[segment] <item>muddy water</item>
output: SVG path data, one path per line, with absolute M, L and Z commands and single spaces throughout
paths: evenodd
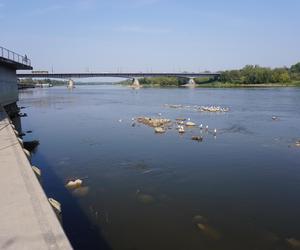
M 197 249 L 229 249 L 292 249 L 290 237 L 300 241 L 300 149 L 293 145 L 300 138 L 300 88 L 256 89 L 141 89 L 137 91 L 115 86 L 79 86 L 71 92 L 63 87 L 44 89 L 25 90 L 21 92 L 19 105 L 27 107 L 23 111 L 29 116 L 22 118 L 23 131 L 32 130 L 24 139 L 40 139 L 40 144 L 32 159 L 33 163 L 42 169 L 42 182 L 48 196 L 58 199 L 62 204 L 62 223 L 75 249 L 170 249 L 174 250 Z M 195 123 L 209 126 L 209 132 L 195 128 L 187 129 L 185 134 L 181 135 L 174 129 L 167 130 L 165 134 L 155 134 L 152 128 L 141 125 L 132 126 L 132 118 L 139 116 L 157 116 L 162 112 L 162 117 L 172 119 L 180 117 L 189 118 Z M 193 105 L 219 105 L 231 109 L 226 113 L 210 113 L 198 112 L 193 109 Z M 64 187 L 65 182 L 72 177 L 83 178 L 83 187 L 72 191 Z M 170 108 L 163 104 L 183 104 L 185 108 Z M 192 141 L 191 136 L 203 136 L 203 142 Z M 218 129 L 216 137 L 211 133 L 214 128 Z M 273 115 L 279 119 L 273 120 Z

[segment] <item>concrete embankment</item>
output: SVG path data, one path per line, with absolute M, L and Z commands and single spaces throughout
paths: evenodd
M 12 249 L 16 250 L 21 249 L 35 250 L 52 249 L 72 249 L 70 244 L 41 186 L 32 169 L 29 161 L 23 150 L 23 148 L 18 139 L 4 109 L 0 105 L 0 188 L 1 192 L 0 199 L 0 249 Z

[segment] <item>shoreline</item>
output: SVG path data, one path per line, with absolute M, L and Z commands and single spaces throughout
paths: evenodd
M 193 87 L 189 86 L 166 85 L 161 85 L 157 84 L 153 85 L 141 85 L 142 88 L 285 88 L 296 87 L 294 88 L 300 87 L 300 83 L 279 84 L 270 83 L 270 84 L 239 84 L 219 83 L 209 83 L 207 84 L 197 84 L 197 85 Z M 130 85 L 117 84 L 120 86 L 130 87 Z

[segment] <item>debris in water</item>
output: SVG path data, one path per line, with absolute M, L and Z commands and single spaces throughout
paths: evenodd
M 298 240 L 294 238 L 290 238 L 286 239 L 286 240 L 289 245 L 290 246 L 295 249 L 300 249 L 300 240 Z
M 201 232 L 210 238 L 214 240 L 219 240 L 221 237 L 218 231 L 217 231 L 208 225 L 206 224 L 201 223 L 197 223 L 198 230 L 199 228 Z

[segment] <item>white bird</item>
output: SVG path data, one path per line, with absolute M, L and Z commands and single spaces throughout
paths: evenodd
M 218 134 L 217 133 L 217 129 L 215 127 L 214 131 L 214 135 Z
M 186 120 L 190 121 L 192 119 L 189 118 Z
M 122 121 L 122 119 L 119 119 L 120 124 Z
M 207 126 L 209 125 L 206 125 L 206 129 L 207 131 L 209 127 Z
M 162 116 L 162 113 L 158 113 L 159 116 Z
M 200 124 L 199 128 L 200 126 L 200 129 L 203 129 L 203 124 Z

